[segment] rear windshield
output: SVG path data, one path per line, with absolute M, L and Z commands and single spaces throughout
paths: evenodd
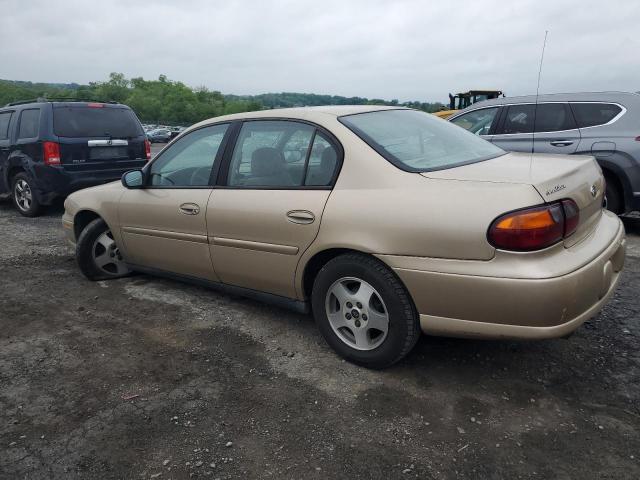
M 340 117 L 340 121 L 355 133 L 385 158 L 403 170 L 421 172 L 444 169 L 489 159 L 505 154 L 503 150 L 475 135 L 457 126 L 426 113 L 412 110 L 385 110 Z
M 123 108 L 103 107 L 99 108 L 83 106 L 66 106 L 54 108 L 53 112 L 54 131 L 57 136 L 66 137 L 134 137 L 143 134 L 137 118 L 131 109 Z

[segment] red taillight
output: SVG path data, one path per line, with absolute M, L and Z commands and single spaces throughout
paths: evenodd
M 546 248 L 557 243 L 574 232 L 579 224 L 579 209 L 573 200 L 564 200 L 561 202 L 520 210 L 502 215 L 492 222 L 488 232 L 488 239 L 495 248 L 516 251 L 531 251 Z
M 149 160 L 151 159 L 151 144 L 149 140 L 147 139 L 144 140 L 145 144 L 145 147 L 146 159 Z
M 56 165 L 60 165 L 61 162 L 59 144 L 55 142 L 51 142 L 45 141 L 43 144 L 43 156 L 44 164 L 49 166 Z
M 575 232 L 578 226 L 580 217 L 579 212 L 579 207 L 572 199 L 566 199 L 561 201 L 563 208 L 565 220 L 565 229 L 564 236 L 565 238 L 569 236 Z
M 100 103 L 94 103 L 92 102 L 87 104 L 87 107 L 92 108 L 103 108 L 104 106 L 104 104 Z

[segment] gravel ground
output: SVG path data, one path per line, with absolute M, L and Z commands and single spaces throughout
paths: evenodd
M 614 298 L 603 312 L 567 339 L 538 342 L 491 342 L 423 337 L 412 354 L 397 366 L 382 372 L 368 371 L 342 361 L 327 348 L 310 318 L 254 302 L 175 282 L 141 275 L 115 281 L 93 283 L 85 280 L 75 265 L 72 250 L 63 243 L 60 204 L 38 219 L 21 218 L 7 203 L 0 203 L 0 478 L 213 478 L 483 479 L 487 478 L 640 479 L 640 300 L 640 219 L 626 219 L 629 247 L 626 270 Z

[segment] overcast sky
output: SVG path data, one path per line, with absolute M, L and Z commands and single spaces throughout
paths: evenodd
M 0 78 L 48 82 L 86 82 L 106 79 L 113 70 L 131 77 L 157 78 L 161 73 L 192 86 L 203 85 L 226 93 L 247 94 L 288 91 L 407 100 L 445 101 L 448 92 L 479 88 L 498 88 L 510 95 L 535 93 L 538 66 L 545 30 L 549 30 L 540 93 L 595 90 L 640 91 L 640 0 L 617 0 L 437 1 L 325 0 L 220 1 L 192 0 L 146 1 L 0 0 Z

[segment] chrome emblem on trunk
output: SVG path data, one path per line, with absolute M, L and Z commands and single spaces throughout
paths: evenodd
M 598 189 L 596 184 L 593 184 L 590 189 L 591 196 L 595 199 L 598 193 Z

